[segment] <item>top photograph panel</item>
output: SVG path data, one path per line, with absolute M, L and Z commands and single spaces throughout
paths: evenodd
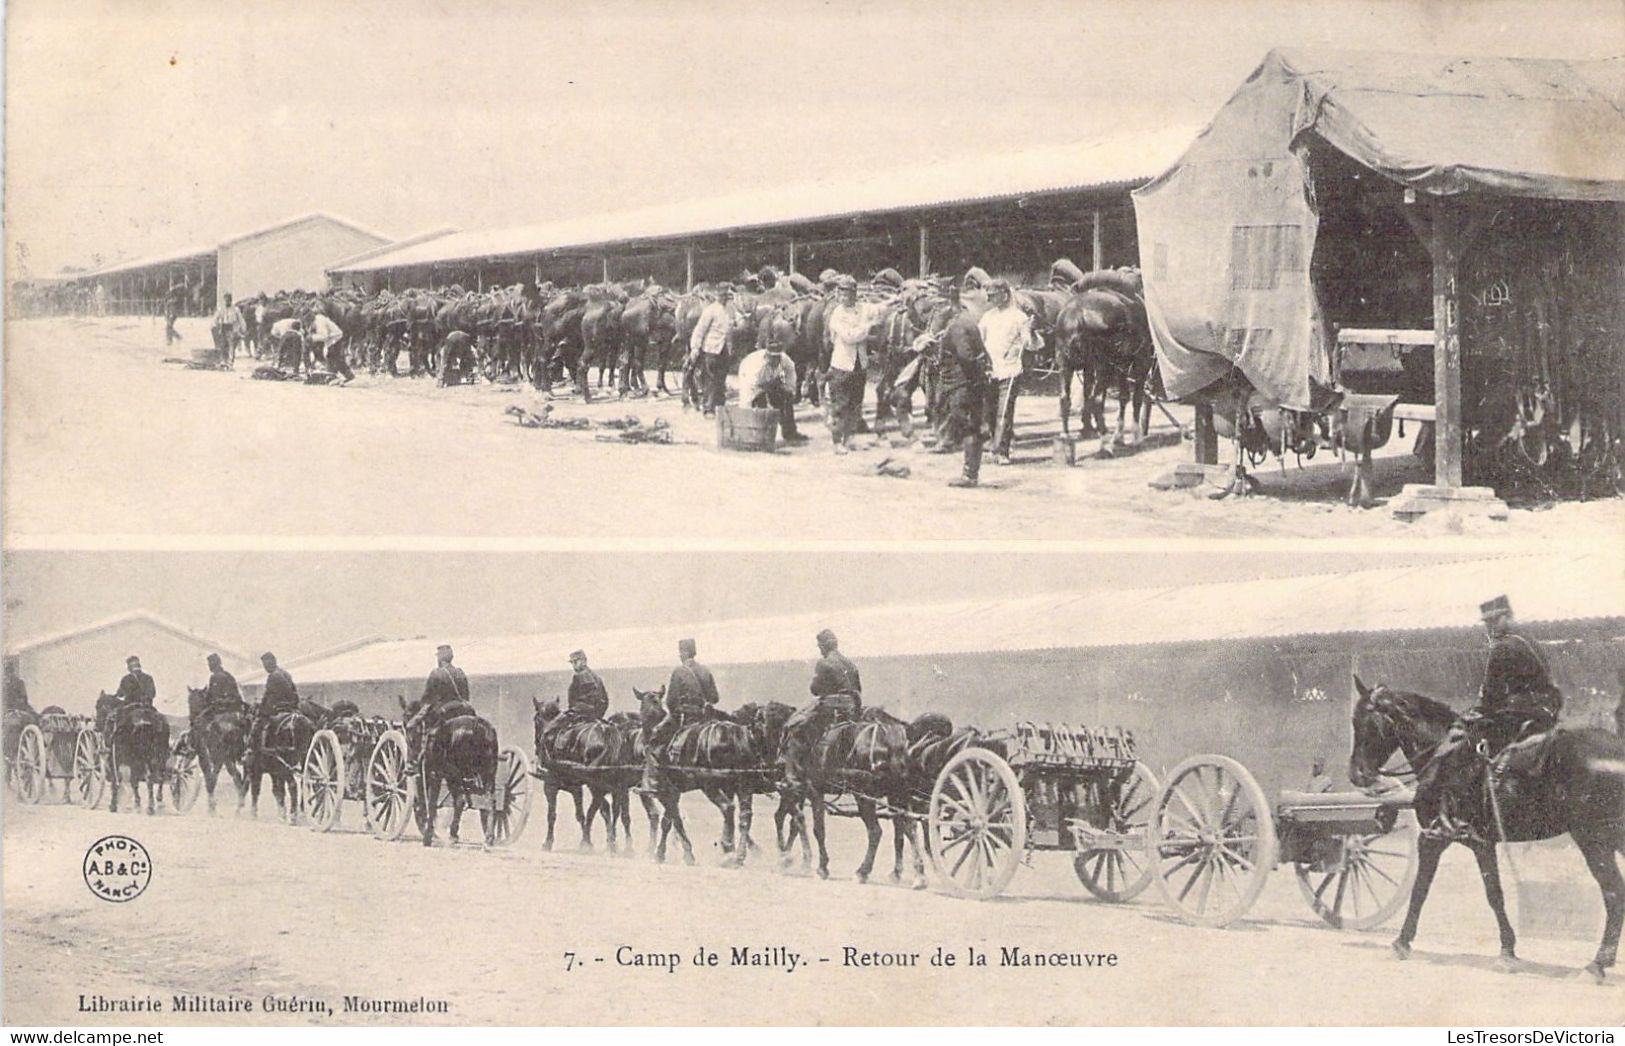
M 1616 539 L 1624 528 L 1620 439 L 1625 427 L 1625 62 L 1606 53 L 1625 32 L 1618 6 L 1573 4 L 1570 17 L 1519 24 L 1473 7 L 1442 26 L 1426 6 L 1219 4 L 1149 6 L 1127 26 L 1114 7 L 826 6 L 813 13 L 636 5 L 554 12 L 494 3 L 454 15 L 397 6 L 161 7 L 15 3 L 8 18 L 4 507 L 7 541 L 158 536 L 886 541 L 1348 538 Z

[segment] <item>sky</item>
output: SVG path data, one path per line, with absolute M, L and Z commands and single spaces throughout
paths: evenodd
M 1452 558 L 1438 553 L 1185 551 L 1034 554 L 943 550 L 923 552 L 406 552 L 372 553 L 324 551 L 160 552 L 10 551 L 3 557 L 5 649 L 138 608 L 150 610 L 217 643 L 251 653 L 270 648 L 289 658 L 368 636 L 450 638 L 612 628 L 668 623 L 690 629 L 709 621 L 887 604 L 902 605 L 1073 591 L 1101 592 L 1100 614 L 1111 614 L 1113 591 L 1243 578 L 1342 571 Z
M 199 246 L 298 214 L 326 210 L 397 238 L 438 226 L 492 228 L 1065 141 L 1207 120 L 1273 45 L 1329 46 L 1439 53 L 1585 58 L 1625 54 L 1625 5 L 1616 0 L 1266 0 L 880 3 L 855 0 L 786 4 L 633 0 L 618 3 L 419 0 L 9 0 L 6 37 L 5 210 L 10 274 L 39 274 Z

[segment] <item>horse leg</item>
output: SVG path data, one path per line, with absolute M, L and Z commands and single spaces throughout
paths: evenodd
M 156 791 L 164 777 L 161 761 L 155 759 L 147 768 L 147 784 L 148 796 L 147 811 L 149 815 L 156 815 Z
M 594 823 L 601 814 L 602 796 L 594 789 L 589 786 L 582 786 L 587 802 L 585 813 L 581 818 L 582 838 L 578 848 L 585 853 L 593 850 L 594 846 L 591 835 Z
M 866 855 L 856 872 L 855 878 L 860 883 L 867 883 L 872 870 L 883 834 L 876 809 L 876 805 L 872 800 L 860 798 L 857 802 L 859 815 L 863 822 L 867 837 Z
M 657 840 L 657 835 L 661 817 L 656 799 L 647 793 L 639 791 L 640 801 L 645 813 L 648 830 L 648 842 L 650 852 L 654 850 Z
M 1059 412 L 1063 439 L 1070 439 L 1070 431 L 1071 389 L 1073 374 L 1072 369 L 1067 361 L 1066 348 L 1062 347 L 1060 354 L 1060 373 Z
M 424 793 L 420 800 L 424 815 L 424 825 L 422 833 L 423 846 L 432 847 L 434 843 L 436 814 L 439 806 L 440 781 L 437 775 L 426 770 L 423 775 L 424 783 Z
M 547 807 L 546 828 L 546 836 L 543 844 L 544 850 L 551 850 L 554 845 L 557 801 L 559 786 L 553 782 L 550 776 L 543 788 Z
M 1498 926 L 1501 949 L 1497 967 L 1508 972 L 1516 966 L 1515 933 L 1505 908 L 1505 901 L 1494 844 L 1479 844 L 1472 847 L 1484 885 L 1486 898 L 1495 914 Z
M 1447 845 L 1447 841 L 1424 835 L 1418 839 L 1419 862 L 1417 876 L 1413 886 L 1406 916 L 1399 935 L 1391 945 L 1398 959 L 1408 959 L 1411 953 L 1411 945 L 1415 938 L 1420 914 L 1427 897 L 1436 872 L 1441 854 Z
M 828 855 L 826 841 L 824 800 L 820 789 L 815 789 L 810 796 L 813 819 L 813 832 L 819 852 L 817 874 L 822 879 L 828 879 Z
M 899 804 L 899 812 L 896 816 L 896 826 L 903 834 L 907 841 L 912 857 L 914 877 L 910 887 L 916 890 L 923 890 L 927 888 L 927 882 L 922 851 L 916 831 L 915 821 L 903 809 L 903 805 Z
M 686 830 L 686 824 L 681 816 L 680 807 L 681 792 L 675 788 L 669 790 L 670 802 L 666 804 L 667 816 L 670 820 L 671 828 L 676 832 L 678 840 L 683 847 L 685 864 L 691 866 L 695 864 L 695 860 L 691 840 Z
M 1615 859 L 1615 847 L 1605 840 L 1598 838 L 1583 839 L 1575 837 L 1588 866 L 1602 893 L 1605 909 L 1605 924 L 1602 939 L 1595 957 L 1584 969 L 1598 984 L 1603 983 L 1607 969 L 1615 965 L 1622 927 L 1625 922 L 1625 883 Z
M 893 884 L 900 884 L 902 876 L 904 841 L 904 827 L 905 819 L 901 813 L 902 807 L 894 803 L 894 807 L 898 812 L 893 814 L 892 820 L 894 847 L 894 869 L 890 877 Z
M 736 848 L 736 813 L 733 798 L 729 792 L 721 788 L 706 788 L 705 795 L 717 808 L 722 817 L 722 837 L 719 845 L 724 854 L 732 854 Z
M 736 797 L 736 807 L 738 819 L 738 831 L 735 866 L 743 866 L 752 846 L 750 833 L 753 817 L 753 808 L 754 790 L 749 783 L 740 784 Z
M 221 768 L 211 757 L 209 745 L 199 744 L 198 749 L 198 756 L 207 798 L 208 814 L 212 817 L 216 815 L 215 790 Z

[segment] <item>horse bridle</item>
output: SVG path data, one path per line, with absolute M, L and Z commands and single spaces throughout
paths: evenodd
M 1372 770 L 1375 776 L 1389 778 L 1403 782 L 1408 779 L 1416 779 L 1415 759 L 1404 751 L 1404 747 L 1399 738 L 1399 732 L 1396 720 L 1397 714 L 1393 707 L 1394 700 L 1385 687 L 1379 685 L 1368 693 L 1366 697 L 1373 714 L 1379 721 L 1385 736 L 1394 740 L 1396 750 L 1405 756 L 1407 769 L 1391 773 L 1379 767 Z M 1430 758 L 1439 745 L 1435 743 L 1419 753 Z

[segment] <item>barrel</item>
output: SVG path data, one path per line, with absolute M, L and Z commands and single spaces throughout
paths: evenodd
M 722 405 L 717 413 L 718 448 L 745 451 L 772 452 L 776 449 L 778 416 L 775 410 Z

